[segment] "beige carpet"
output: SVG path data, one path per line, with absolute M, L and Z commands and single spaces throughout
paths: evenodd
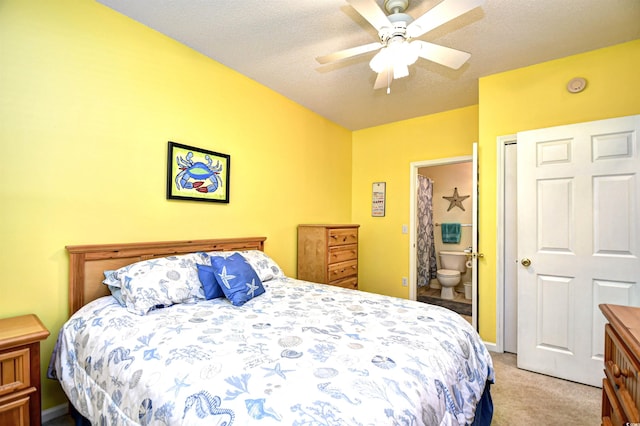
M 573 425 L 588 426 L 601 424 L 601 389 L 555 378 L 518 369 L 516 365 L 516 356 L 512 354 L 501 354 L 491 352 L 496 374 L 496 382 L 491 388 L 494 407 L 493 426 L 530 425 Z

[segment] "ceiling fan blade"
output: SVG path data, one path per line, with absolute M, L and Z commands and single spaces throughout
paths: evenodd
M 416 48 L 418 55 L 423 58 L 457 70 L 470 58 L 471 54 L 458 50 L 431 43 L 419 40 L 416 40 L 411 42 L 412 47 L 419 46 L 419 49 Z
M 343 50 L 326 55 L 317 57 L 316 60 L 321 64 L 325 64 L 356 56 L 376 50 L 380 49 L 383 45 L 379 42 L 375 42 L 368 44 L 359 46 Z
M 346 1 L 375 28 L 379 30 L 384 27 L 391 27 L 392 25 L 387 16 L 374 0 L 348 0 Z
M 393 78 L 392 71 L 389 67 L 378 73 L 376 80 L 374 84 L 374 90 L 380 89 L 386 87 L 387 89 L 390 85 Z
M 410 37 L 414 38 L 418 37 L 475 8 L 484 4 L 484 0 L 445 0 L 440 3 L 415 20 L 407 26 L 407 33 Z

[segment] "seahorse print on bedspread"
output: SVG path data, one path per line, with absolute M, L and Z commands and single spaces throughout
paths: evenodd
M 206 391 L 201 391 L 186 398 L 183 418 L 184 420 L 188 413 L 193 408 L 197 416 L 202 419 L 209 416 L 229 416 L 229 423 L 217 423 L 220 424 L 232 425 L 235 415 L 232 410 L 220 408 L 221 400 L 218 396 L 213 396 Z

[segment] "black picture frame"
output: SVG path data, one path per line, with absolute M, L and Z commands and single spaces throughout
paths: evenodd
M 168 146 L 166 197 L 168 199 L 229 203 L 230 183 L 230 155 L 169 141 Z

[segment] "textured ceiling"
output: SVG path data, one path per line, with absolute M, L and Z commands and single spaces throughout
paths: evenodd
M 359 129 L 476 104 L 478 100 L 478 78 L 485 76 L 640 38 L 640 0 L 486 0 L 484 5 L 423 35 L 419 39 L 472 53 L 469 61 L 456 71 L 422 59 L 410 67 L 410 76 L 393 82 L 390 95 L 384 90 L 372 90 L 376 75 L 368 66 L 372 53 L 328 65 L 317 64 L 315 57 L 378 40 L 376 30 L 343 0 L 97 0 L 105 5 L 192 48 L 266 86 L 332 121 L 352 130 Z M 412 0 L 406 12 L 415 18 L 441 2 L 436 0 Z M 381 7 L 384 0 L 376 0 Z

